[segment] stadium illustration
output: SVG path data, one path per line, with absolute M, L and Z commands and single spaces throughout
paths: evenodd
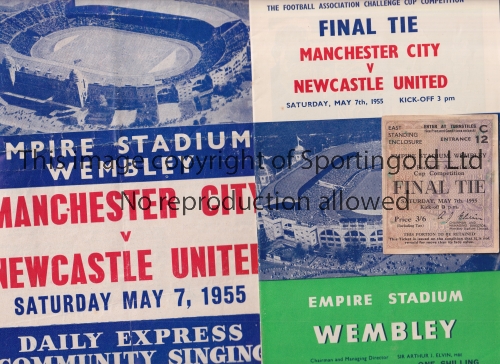
M 92 125 L 102 128 L 117 127 L 142 127 L 176 124 L 188 120 L 192 124 L 195 117 L 223 107 L 237 96 L 235 90 L 243 82 L 250 80 L 249 29 L 241 18 L 229 11 L 212 6 L 180 1 L 154 2 L 135 0 L 120 1 L 72 0 L 56 0 L 27 8 L 19 12 L 4 15 L 0 22 L 0 95 L 2 105 L 12 105 L 35 111 L 37 116 L 55 120 L 71 131 L 71 126 L 82 128 Z M 251 121 L 251 109 L 240 114 L 241 121 Z M 205 118 L 193 124 L 207 122 Z M 213 123 L 221 122 L 214 117 Z
M 256 124 L 256 154 L 261 153 L 260 161 L 256 157 L 256 181 L 260 204 L 258 218 L 261 280 L 299 279 L 313 277 L 337 277 L 434 273 L 488 270 L 498 270 L 500 266 L 500 254 L 384 255 L 382 251 L 383 241 L 382 214 L 382 177 L 383 167 L 376 158 L 372 164 L 371 156 L 381 156 L 380 123 L 375 119 L 364 120 L 291 122 Z M 350 156 L 351 160 L 350 168 L 337 162 L 342 159 L 346 161 Z M 355 156 L 358 152 L 360 156 L 358 169 Z M 326 160 L 335 162 L 327 167 Z M 341 207 L 340 192 L 344 196 Z M 349 198 L 351 208 L 347 208 Z M 371 198 L 372 203 L 366 203 Z

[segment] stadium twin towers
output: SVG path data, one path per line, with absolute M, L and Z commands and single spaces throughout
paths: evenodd
M 116 110 L 132 110 L 136 122 L 143 125 L 156 125 L 159 120 L 159 105 L 166 103 L 175 104 L 193 104 L 198 111 L 207 105 L 200 100 L 212 91 L 215 86 L 223 86 L 231 81 L 249 65 L 249 29 L 238 16 L 222 9 L 193 3 L 184 3 L 181 7 L 173 2 L 146 2 L 138 0 L 123 2 L 109 0 L 107 6 L 92 0 L 57 0 L 32 7 L 0 21 L 0 96 L 8 103 L 39 109 L 71 114 L 76 109 L 87 109 L 86 123 L 109 125 Z M 69 123 L 76 123 L 75 119 L 68 118 Z

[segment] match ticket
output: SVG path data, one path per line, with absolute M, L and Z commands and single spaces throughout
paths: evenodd
M 384 241 L 384 254 L 469 253 L 494 253 L 499 251 L 498 232 L 498 142 L 497 137 L 498 119 L 496 115 L 462 115 L 458 116 L 387 116 L 382 119 L 382 140 L 384 165 L 382 186 L 384 201 L 389 207 L 383 209 Z

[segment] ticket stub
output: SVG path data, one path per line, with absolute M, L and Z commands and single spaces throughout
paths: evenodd
M 458 115 L 454 116 L 388 116 L 382 118 L 383 172 L 383 194 L 386 205 L 383 210 L 384 240 L 384 254 L 480 253 L 499 253 L 498 228 L 499 223 L 498 182 L 498 115 Z

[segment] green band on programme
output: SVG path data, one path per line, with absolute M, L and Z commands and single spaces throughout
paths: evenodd
M 261 292 L 263 360 L 266 364 L 281 363 L 364 363 L 467 364 L 495 364 L 500 356 L 500 347 L 497 340 L 500 329 L 500 313 L 498 306 L 500 292 L 494 288 L 500 285 L 500 272 L 485 272 L 432 275 L 314 279 L 287 281 L 261 281 L 260 286 Z

